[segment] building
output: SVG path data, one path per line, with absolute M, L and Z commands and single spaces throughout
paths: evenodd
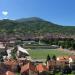
M 28 63 L 24 65 L 21 67 L 21 74 L 24 75 L 38 75 L 36 71 L 35 72 L 35 67 L 32 63 Z
M 9 55 L 7 56 L 8 59 L 11 59 L 12 58 L 12 52 L 15 52 L 13 53 L 16 56 L 17 59 L 22 58 L 22 59 L 26 59 L 28 55 L 29 56 L 29 53 L 27 52 L 27 49 L 22 48 L 21 46 L 16 46 L 16 47 L 14 47 L 7 50 L 7 54 Z M 15 54 L 14 53 L 15 53 Z

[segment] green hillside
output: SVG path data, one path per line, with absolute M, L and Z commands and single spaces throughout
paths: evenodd
M 31 18 L 29 18 L 25 19 L 25 18 L 17 20 L 10 20 L 6 19 L 4 20 L 0 20 L 0 31 L 1 33 L 5 32 L 10 34 L 11 33 L 21 33 L 26 34 L 31 33 L 35 34 L 34 33 L 40 34 L 39 33 L 41 34 L 48 33 L 55 33 L 59 34 L 60 33 L 61 34 L 62 32 L 62 34 L 75 35 L 75 26 L 64 26 L 55 24 L 44 20 L 39 18 L 33 17 Z

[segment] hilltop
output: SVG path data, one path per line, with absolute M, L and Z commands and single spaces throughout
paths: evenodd
M 8 19 L 0 20 L 0 33 L 4 33 L 11 34 L 18 33 L 19 34 L 20 33 L 27 34 L 31 33 L 29 34 L 33 33 L 31 34 L 38 34 L 36 35 L 48 33 L 59 34 L 66 35 L 70 35 L 74 36 L 75 34 L 75 26 L 66 26 L 60 25 L 47 21 L 44 20 L 40 18 L 36 17 L 31 17 L 29 18 L 24 18 L 16 20 L 10 20 Z

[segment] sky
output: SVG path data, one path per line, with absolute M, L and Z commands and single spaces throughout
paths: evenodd
M 35 17 L 39 17 L 45 20 L 47 20 L 54 23 L 61 25 L 67 25 L 65 26 L 70 25 L 75 26 L 75 0 L 0 0 L 0 19 L 6 19 L 4 18 L 11 19 L 18 19 L 22 18 Z M 8 15 L 1 14 L 3 13 L 1 12 L 7 13 L 3 11 L 7 11 L 8 13 Z

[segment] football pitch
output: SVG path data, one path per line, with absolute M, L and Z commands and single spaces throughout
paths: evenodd
M 29 52 L 29 53 L 32 59 L 46 59 L 48 54 L 50 55 L 51 58 L 53 55 L 60 56 L 65 56 L 70 55 L 72 54 L 65 51 L 56 49 L 32 49 L 27 51 Z

